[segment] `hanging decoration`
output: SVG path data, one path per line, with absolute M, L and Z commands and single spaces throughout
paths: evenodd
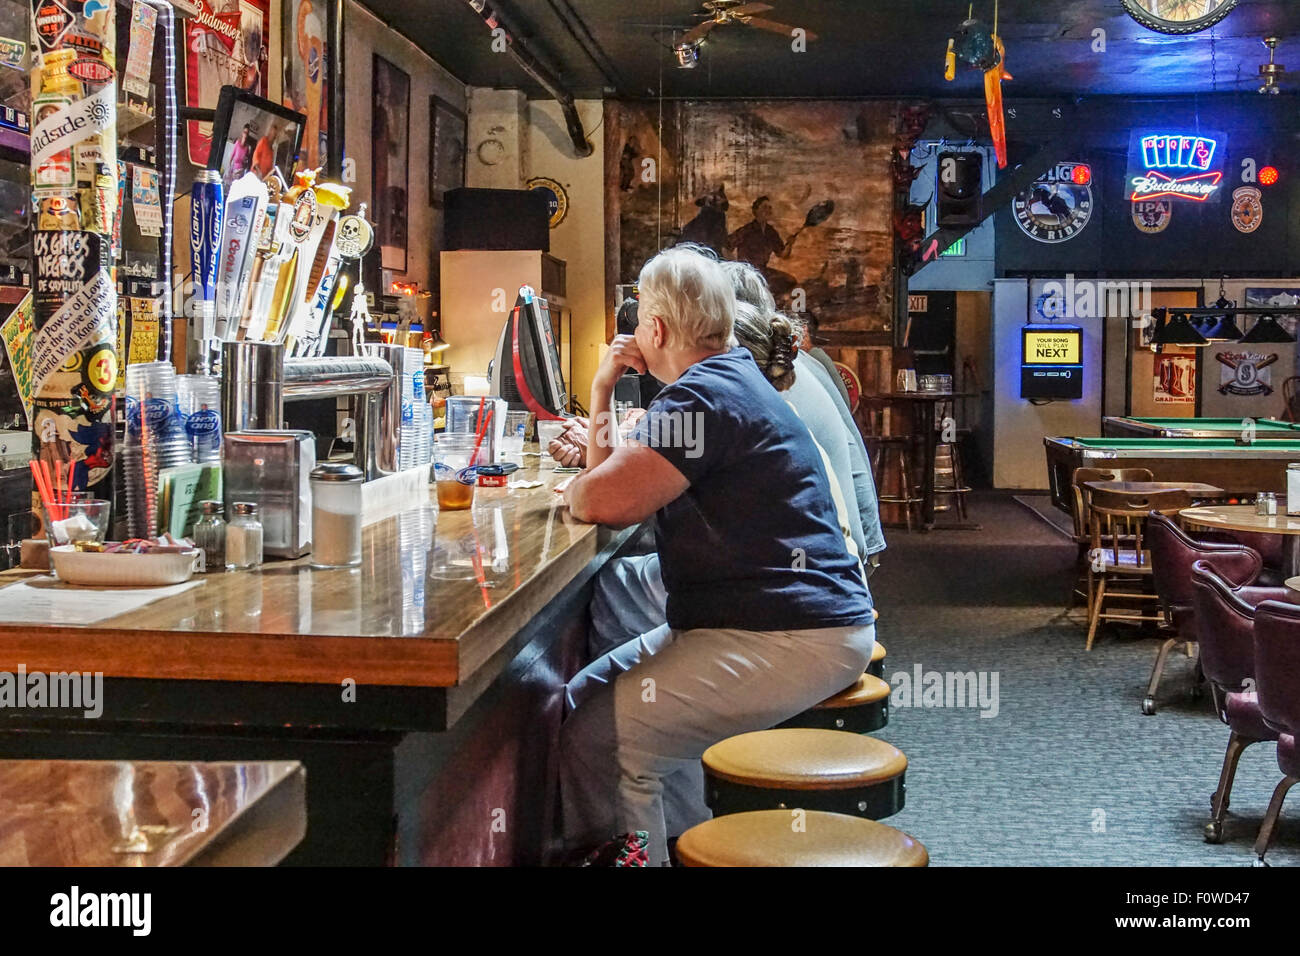
M 981 71 L 984 76 L 985 97 L 991 134 L 999 169 L 1005 169 L 1008 163 L 1004 112 L 1001 83 L 1013 77 L 1005 69 L 1005 47 L 998 33 L 998 0 L 994 2 L 994 20 L 992 28 L 973 17 L 973 3 L 970 9 L 968 19 L 962 23 L 954 37 L 950 38 L 945 63 L 945 79 L 951 83 L 955 78 L 957 63 L 961 62 Z

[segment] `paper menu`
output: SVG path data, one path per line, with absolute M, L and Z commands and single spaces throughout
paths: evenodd
M 166 587 L 133 589 L 71 587 L 60 583 L 53 577 L 41 576 L 0 588 L 0 624 L 88 625 L 140 609 L 156 601 L 181 594 L 200 585 L 201 581 L 195 580 Z

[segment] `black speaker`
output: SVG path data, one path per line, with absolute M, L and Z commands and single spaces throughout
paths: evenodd
M 547 200 L 541 193 L 525 190 L 459 188 L 444 193 L 444 250 L 534 250 L 549 251 L 549 212 Z
M 977 225 L 980 221 L 982 186 L 982 154 L 975 152 L 945 152 L 939 154 L 937 167 L 936 218 L 938 227 Z

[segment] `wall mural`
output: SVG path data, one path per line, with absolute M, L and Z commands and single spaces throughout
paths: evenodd
M 824 331 L 879 332 L 890 323 L 893 246 L 891 181 L 886 174 L 894 141 L 896 104 L 886 102 L 745 102 L 664 104 L 662 115 L 663 140 L 659 138 L 660 105 L 628 105 L 622 107 L 619 187 L 621 282 L 633 282 L 644 260 L 677 241 L 693 241 L 710 247 L 726 258 L 747 260 L 762 269 L 783 308 L 815 313 Z

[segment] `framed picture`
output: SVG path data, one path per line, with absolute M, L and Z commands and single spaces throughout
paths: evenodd
M 430 96 L 429 193 L 431 206 L 442 207 L 444 193 L 449 190 L 459 188 L 464 185 L 467 130 L 466 114 L 438 96 Z
M 338 175 L 339 171 L 332 168 L 329 146 L 331 129 L 330 105 L 333 92 L 331 78 L 338 72 L 339 66 L 332 43 L 336 5 L 325 0 L 282 0 L 283 77 L 283 105 L 306 116 L 299 161 L 300 169 L 324 167 L 327 175 Z
M 222 89 L 213 121 L 208 168 L 221 172 L 224 187 L 228 192 L 234 180 L 253 170 L 263 182 L 275 168 L 288 180 L 298 158 L 305 122 L 304 116 L 261 97 L 227 86 Z
M 408 197 L 410 94 L 410 75 L 375 53 L 373 61 L 372 102 L 372 191 L 373 213 L 376 223 L 376 241 L 380 245 L 382 267 L 401 273 L 406 272 L 409 213 Z

